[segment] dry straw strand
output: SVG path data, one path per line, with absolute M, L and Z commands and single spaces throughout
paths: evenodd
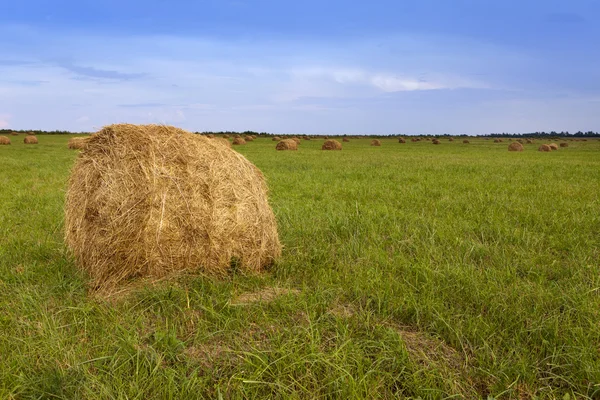
M 93 289 L 103 292 L 137 277 L 162 278 L 178 273 L 195 272 L 224 276 L 234 262 L 241 271 L 259 272 L 280 256 L 281 249 L 274 216 L 268 202 L 265 179 L 259 169 L 240 154 L 214 140 L 170 126 L 117 124 L 105 127 L 91 137 L 72 168 L 65 203 L 65 240 L 79 267 L 89 274 Z

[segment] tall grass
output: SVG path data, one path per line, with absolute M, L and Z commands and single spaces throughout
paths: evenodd
M 37 147 L 17 143 L 0 149 L 0 398 L 142 398 L 432 398 L 517 398 L 600 397 L 600 215 L 600 142 L 571 142 L 569 148 L 550 153 L 536 152 L 538 144 L 526 145 L 524 153 L 507 153 L 506 144 L 480 140 L 446 142 L 434 147 L 430 142 L 398 144 L 395 140 L 382 140 L 382 147 L 370 147 L 368 139 L 350 141 L 341 152 L 320 151 L 321 140 L 303 141 L 298 152 L 276 152 L 272 141 L 263 138 L 238 148 L 266 174 L 284 248 L 283 259 L 261 278 L 233 274 L 223 281 L 197 275 L 139 287 L 110 300 L 94 297 L 86 292 L 86 277 L 77 271 L 62 242 L 62 210 L 66 181 L 76 152 L 67 149 L 67 136 L 40 136 Z M 235 301 L 238 296 L 275 287 L 295 290 L 264 301 Z

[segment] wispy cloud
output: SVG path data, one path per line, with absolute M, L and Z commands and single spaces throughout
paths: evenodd
M 106 70 L 93 67 L 85 67 L 66 62 L 60 62 L 56 64 L 80 77 L 95 79 L 121 81 L 128 81 L 141 78 L 146 75 L 143 73 L 126 73 L 113 70 Z

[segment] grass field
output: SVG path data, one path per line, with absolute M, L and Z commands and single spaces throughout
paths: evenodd
M 197 275 L 140 286 L 108 299 L 87 294 L 86 282 L 69 257 L 62 240 L 63 203 L 67 178 L 77 152 L 67 149 L 68 136 L 40 136 L 38 145 L 24 146 L 21 135 L 0 150 L 0 398 L 94 399 L 383 398 L 595 398 L 600 395 L 600 141 L 569 142 L 570 147 L 550 153 L 537 153 L 538 141 L 520 153 L 507 153 L 507 144 L 475 139 L 468 144 L 443 140 L 439 147 L 426 142 L 400 144 L 391 139 L 382 141 L 382 147 L 370 147 L 368 139 L 350 141 L 341 152 L 321 152 L 322 140 L 303 141 L 298 152 L 275 152 L 275 142 L 262 138 L 237 148 L 261 169 L 267 177 L 284 250 L 282 259 L 264 276 L 235 275 L 220 281 Z

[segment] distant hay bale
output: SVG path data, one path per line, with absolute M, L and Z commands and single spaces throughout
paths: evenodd
M 29 135 L 24 138 L 24 143 L 27 144 L 38 144 L 38 140 L 36 136 L 30 135 Z
M 432 141 L 432 144 L 436 145 L 440 144 L 439 140 L 435 139 Z
M 19 133 L 14 131 L 10 133 L 12 134 L 11 135 L 15 136 L 19 135 Z
M 245 136 L 244 140 L 247 142 L 250 142 L 254 140 L 253 136 L 249 135 L 250 136 Z
M 412 137 L 411 142 L 417 142 L 420 140 L 416 138 L 413 138 Z
M 469 144 L 470 143 L 468 139 L 467 141 L 466 139 L 461 142 L 464 144 Z
M 230 136 L 226 134 L 222 136 L 224 139 L 229 139 L 230 137 Z
M 297 142 L 291 139 L 284 139 L 277 143 L 276 148 L 276 150 L 298 150 L 298 146 Z
M 0 145 L 10 145 L 11 143 L 10 138 L 9 138 L 6 136 L 0 136 Z
M 336 140 L 331 140 L 331 139 L 325 141 L 322 146 L 322 150 L 342 150 L 342 144 Z
M 523 140 L 522 139 L 518 139 L 516 140 L 517 142 L 522 144 L 523 142 Z
M 302 138 L 305 140 L 311 141 L 310 140 L 312 139 L 310 137 L 306 136 Z
M 242 137 L 238 134 L 234 135 L 234 138 L 240 138 Z
M 455 140 L 453 138 L 449 138 L 448 140 L 449 142 L 453 142 Z
M 375 139 L 373 139 L 370 144 L 372 146 L 381 146 L 381 142 L 379 140 Z
M 239 137 L 235 137 L 237 138 L 234 138 L 232 144 L 235 145 L 245 145 L 246 143 L 246 142 L 243 138 Z
M 534 142 L 530 139 L 527 139 L 526 142 L 526 144 L 531 144 Z
M 522 152 L 524 148 L 522 144 L 518 142 L 512 142 L 508 147 L 508 151 L 515 152 Z
M 329 139 L 328 136 L 324 136 L 324 138 L 323 136 L 324 140 L 328 140 Z
M 550 143 L 549 146 L 552 150 L 558 150 L 559 147 L 558 146 L 556 143 Z
M 561 142 L 563 143 L 560 143 L 560 147 L 568 147 L 569 145 L 569 144 L 565 142 Z
M 279 257 L 281 250 L 275 219 L 267 198 L 268 190 L 262 173 L 242 155 L 211 139 L 169 126 L 120 124 L 105 127 L 90 138 L 86 147 L 79 155 L 70 176 L 65 205 L 65 240 L 79 267 L 89 274 L 93 290 L 109 291 L 117 285 L 139 277 L 160 278 L 179 273 L 196 272 L 221 276 L 226 275 L 233 262 L 242 271 L 259 272 Z
M 80 150 L 84 148 L 89 138 L 79 137 L 74 137 L 69 140 L 68 144 L 68 148 L 71 149 L 76 149 Z
M 276 136 L 275 135 L 272 139 L 272 141 L 279 141 L 281 140 L 280 137 Z
M 211 139 L 215 137 L 214 134 L 207 134 L 206 136 L 207 138 L 211 138 Z
M 341 140 L 344 142 L 349 142 L 351 141 L 347 138 L 345 137 Z
M 398 142 L 403 144 L 406 143 L 406 140 L 402 138 L 399 138 Z
M 498 139 L 494 139 L 494 143 L 498 143 L 501 141 Z
M 552 150 L 550 146 L 546 144 L 542 144 L 538 149 L 538 151 L 545 152 L 551 152 Z

